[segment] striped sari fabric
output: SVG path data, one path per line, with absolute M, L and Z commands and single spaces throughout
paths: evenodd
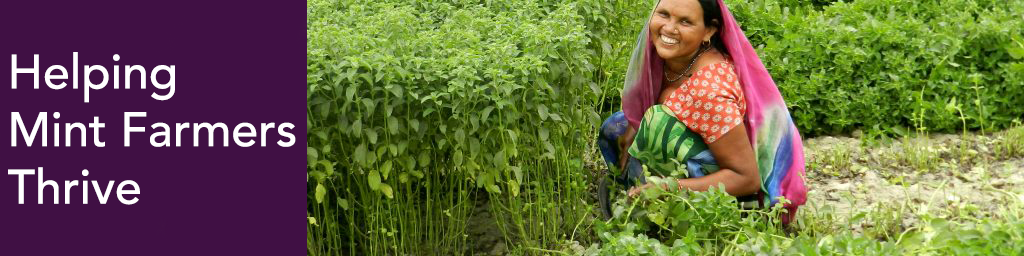
M 643 163 L 654 175 L 670 177 L 690 178 L 703 176 L 719 169 L 707 145 L 699 134 L 691 131 L 681 122 L 666 105 L 652 105 L 644 115 L 633 143 L 628 150 L 629 154 Z

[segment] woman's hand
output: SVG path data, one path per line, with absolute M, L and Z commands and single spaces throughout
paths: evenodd
M 630 197 L 634 197 L 634 198 L 640 195 L 644 190 L 649 189 L 652 185 L 653 187 L 653 183 L 649 183 L 638 186 L 635 186 L 630 189 L 629 188 L 628 195 Z
M 639 186 L 634 186 L 633 188 L 629 189 L 628 193 L 627 193 L 629 197 L 636 197 L 642 194 L 644 190 L 651 189 L 656 186 L 654 182 L 650 182 Z M 668 190 L 669 184 L 660 183 L 661 186 L 657 187 L 663 190 Z M 680 179 L 669 179 L 676 182 L 674 183 L 681 188 Z

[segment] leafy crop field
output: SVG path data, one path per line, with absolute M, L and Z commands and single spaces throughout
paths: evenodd
M 595 0 L 445 0 L 307 0 L 307 255 L 592 255 L 845 254 L 864 255 L 917 254 L 1024 255 L 1024 187 L 1024 0 L 849 0 L 730 0 L 726 1 L 775 79 L 806 141 L 809 199 L 794 225 L 779 226 L 776 210 L 738 210 L 734 198 L 720 192 L 652 191 L 633 201 L 618 195 L 612 220 L 602 220 L 596 207 L 595 184 L 603 175 L 603 163 L 595 147 L 596 130 L 603 118 L 617 110 L 628 55 L 653 3 L 649 1 Z

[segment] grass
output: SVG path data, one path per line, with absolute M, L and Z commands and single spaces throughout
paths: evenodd
M 848 177 L 855 174 L 856 170 L 852 168 L 855 162 L 854 159 L 862 153 L 861 147 L 830 147 L 813 160 L 812 166 L 821 168 L 819 170 L 824 173 L 836 177 Z
M 1020 120 L 1015 120 L 1013 126 L 1009 129 L 1005 131 L 996 138 L 998 142 L 995 148 L 998 156 L 1004 158 L 1019 157 L 1024 156 L 1024 127 Z
M 935 169 L 940 160 L 939 157 L 939 148 L 936 147 L 927 135 L 915 138 L 904 137 L 901 142 L 901 152 L 897 153 L 896 157 L 901 162 L 910 168 L 918 170 L 922 172 L 928 172 Z

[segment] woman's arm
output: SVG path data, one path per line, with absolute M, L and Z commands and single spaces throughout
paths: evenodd
M 726 192 L 734 196 L 743 196 L 757 193 L 761 188 L 761 183 L 754 153 L 747 135 L 745 124 L 740 124 L 713 143 L 708 145 L 721 170 L 705 176 L 696 178 L 677 179 L 678 187 L 696 191 L 706 191 L 709 187 L 716 186 L 720 183 L 724 184 Z M 629 196 L 636 196 L 643 190 L 653 186 L 649 183 L 639 187 L 635 187 L 629 191 Z

